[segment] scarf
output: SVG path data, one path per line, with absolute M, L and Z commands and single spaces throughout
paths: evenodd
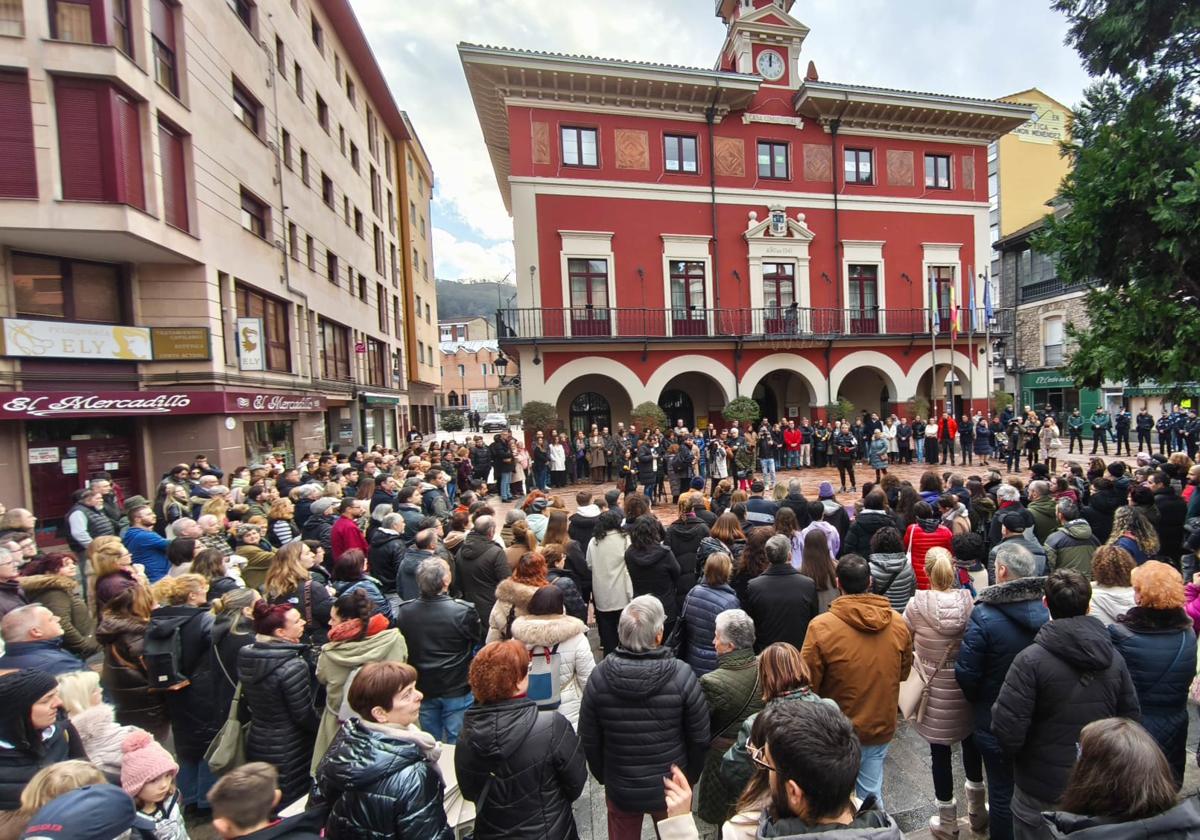
M 369 721 L 359 718 L 359 723 L 366 729 L 398 740 L 410 742 L 416 745 L 435 768 L 441 773 L 438 763 L 441 753 L 441 745 L 432 735 L 421 730 L 414 723 L 406 726 Z
M 379 612 L 368 618 L 365 635 L 363 631 L 363 621 L 359 619 L 350 619 L 330 629 L 327 637 L 330 642 L 350 641 L 373 636 L 378 634 L 389 628 L 389 620 Z

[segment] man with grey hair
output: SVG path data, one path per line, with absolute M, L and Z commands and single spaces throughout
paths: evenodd
M 779 509 L 788 508 L 796 515 L 798 526 L 805 529 L 811 522 L 811 516 L 808 510 L 808 499 L 803 495 L 801 479 L 793 478 L 787 482 L 788 493 L 786 497 L 779 502 Z
M 496 600 L 496 587 L 503 580 L 509 577 L 511 573 L 504 550 L 495 542 L 496 522 L 491 516 L 483 515 L 476 518 L 471 531 L 464 539 L 456 560 L 456 571 L 455 578 L 464 598 L 472 603 L 485 626 Z M 485 641 L 482 635 L 478 641 Z
M 1062 568 L 1072 568 L 1080 573 L 1090 581 L 1092 577 L 1092 558 L 1099 543 L 1086 519 L 1081 518 L 1078 504 L 1071 499 L 1065 497 L 1057 501 L 1056 514 L 1059 526 L 1045 541 L 1047 572 Z
M 618 625 L 619 647 L 596 666 L 587 682 L 580 710 L 579 731 L 591 773 L 605 786 L 609 838 L 640 838 L 644 814 L 651 813 L 656 821 L 665 818 L 666 806 L 662 779 L 670 775 L 672 765 L 678 766 L 693 784 L 698 779 L 710 741 L 709 709 L 692 669 L 661 644 L 665 617 L 663 606 L 655 596 L 645 595 L 633 599 L 622 611 Z
M 403 514 L 392 512 L 384 515 L 380 521 L 379 527 L 374 530 L 369 541 L 368 560 L 371 574 L 379 580 L 381 591 L 390 598 L 398 593 L 397 574 L 407 549 L 404 537 L 405 526 Z M 417 597 L 415 592 L 407 597 Z
M 967 782 L 966 795 L 971 826 L 975 831 L 982 831 L 990 816 L 992 837 L 1013 837 L 1011 803 L 1014 786 L 1012 758 L 1004 754 L 991 731 L 992 707 L 998 697 L 1011 663 L 1018 653 L 1032 643 L 1038 631 L 1050 618 L 1043 601 L 1045 578 L 1034 576 L 1037 560 L 1024 544 L 1014 539 L 999 546 L 995 551 L 996 584 L 985 589 L 978 596 L 954 665 L 956 679 L 964 695 L 974 708 L 974 744 L 981 754 L 986 770 L 988 807 L 984 803 L 984 790 L 982 784 Z M 1023 511 L 1008 516 L 1025 516 Z
M 83 669 L 82 660 L 62 649 L 63 631 L 59 618 L 42 604 L 29 604 L 12 610 L 0 620 L 0 633 L 5 644 L 5 653 L 0 658 L 0 670 L 36 669 L 54 676 Z
M 997 508 L 990 521 L 986 541 L 989 549 L 995 547 L 1003 539 L 1002 528 L 1002 521 L 1005 514 L 1016 511 L 1021 511 L 1025 509 L 1020 500 L 1020 494 L 1017 488 L 1004 482 L 995 488 L 995 496 Z
M 482 631 L 478 613 L 470 602 L 451 598 L 448 593 L 451 577 L 449 564 L 437 556 L 424 559 L 416 569 L 415 577 L 420 597 L 402 603 L 398 606 L 396 623 L 408 646 L 408 663 L 417 670 L 417 689 L 423 696 L 420 712 L 420 729 L 449 744 L 456 743 L 465 712 L 471 706 L 473 699 L 468 683 L 468 671 L 472 655 Z
M 762 574 L 750 581 L 746 610 L 753 619 L 757 632 L 755 649 L 758 653 L 773 642 L 788 642 L 799 650 L 803 645 L 810 621 L 818 614 L 818 603 L 815 583 L 791 565 L 792 543 L 787 537 L 777 534 L 766 541 L 765 553 L 770 565 Z
M 718 667 L 700 678 L 700 684 L 709 708 L 712 740 L 697 789 L 698 815 L 705 821 L 716 824 L 723 823 L 738 792 L 724 783 L 719 771 L 723 755 L 735 742 L 744 722 L 764 708 L 758 661 L 754 654 L 755 630 L 753 619 L 742 609 L 729 609 L 718 614 L 715 623 L 714 644 L 718 657 Z
M 190 539 L 199 540 L 203 534 L 203 530 L 200 526 L 197 520 L 189 517 L 184 517 L 177 520 L 169 526 L 167 537 L 169 540 L 180 539 Z
M 4 545 L 0 543 L 0 618 L 11 611 L 29 603 L 28 598 L 20 584 L 19 573 L 19 566 L 21 559 L 19 553 L 12 551 Z
M 1028 496 L 1029 500 L 1028 509 L 1033 516 L 1034 532 L 1038 543 L 1042 545 L 1058 525 L 1056 514 L 1056 501 L 1052 494 L 1050 482 L 1042 480 L 1031 481 L 1028 487 Z

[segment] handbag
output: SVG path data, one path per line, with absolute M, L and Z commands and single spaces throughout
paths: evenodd
M 907 563 L 911 566 L 913 561 L 912 554 L 912 544 L 916 533 L 915 528 L 920 526 L 914 525 L 910 526 L 909 537 L 905 555 Z
M 667 639 L 663 644 L 672 651 L 676 659 L 682 659 L 687 646 L 686 629 L 686 608 L 688 602 L 686 598 L 684 604 Z
M 250 723 L 242 724 L 239 719 L 242 687 L 239 682 L 235 692 L 226 721 L 205 752 L 205 761 L 213 774 L 219 776 L 246 763 L 246 753 L 245 742 Z
M 946 664 L 953 650 L 948 646 L 936 668 L 926 677 L 919 658 L 915 656 L 908 678 L 899 685 L 898 706 L 904 719 L 920 721 L 926 709 L 931 688 L 931 680 Z

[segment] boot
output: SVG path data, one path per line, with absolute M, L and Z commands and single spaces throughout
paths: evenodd
M 981 834 L 985 832 L 989 824 L 988 809 L 986 802 L 986 788 L 983 782 L 966 781 L 965 790 L 969 823 L 972 831 Z
M 959 836 L 956 801 L 952 799 L 948 802 L 937 800 L 938 814 L 929 819 L 930 834 L 934 840 L 958 840 Z

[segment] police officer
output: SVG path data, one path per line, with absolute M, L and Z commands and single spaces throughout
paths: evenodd
M 1114 422 L 1116 445 L 1116 455 L 1120 457 L 1122 443 L 1124 443 L 1125 451 L 1126 456 L 1130 456 L 1130 430 L 1132 423 L 1132 418 L 1128 409 L 1123 407 L 1116 415 Z
M 1080 454 L 1083 454 L 1082 432 L 1084 424 L 1084 419 L 1076 406 L 1068 417 L 1066 423 L 1069 435 L 1069 454 L 1073 453 L 1075 444 L 1078 443 L 1080 447 Z
M 1093 439 L 1091 454 L 1096 455 L 1097 445 L 1103 446 L 1104 455 L 1108 455 L 1108 434 L 1111 428 L 1111 419 L 1103 407 L 1098 405 L 1090 422 Z
M 1160 416 L 1155 425 L 1158 436 L 1159 450 L 1160 455 L 1168 456 L 1173 453 L 1172 440 L 1172 422 L 1168 410 L 1164 407 Z
M 1139 452 L 1152 452 L 1151 432 L 1155 427 L 1155 422 L 1145 406 L 1139 412 L 1135 421 L 1139 448 Z

